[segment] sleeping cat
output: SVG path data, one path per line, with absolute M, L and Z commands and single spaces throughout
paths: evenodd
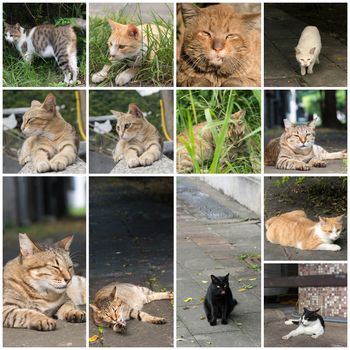
M 233 298 L 231 290 L 229 286 L 229 273 L 225 277 L 217 277 L 211 274 L 211 283 L 208 288 L 206 296 L 204 302 L 204 307 L 207 319 L 211 326 L 215 326 L 217 323 L 217 318 L 221 319 L 221 324 L 227 324 L 229 316 L 238 302 Z
M 289 120 L 284 119 L 285 130 L 281 137 L 273 139 L 267 144 L 265 152 L 265 165 L 270 166 L 276 166 L 277 169 L 294 170 L 299 170 L 306 171 L 311 169 L 311 167 L 326 167 L 327 163 L 324 160 L 341 159 L 347 159 L 347 154 L 346 150 L 335 152 L 328 152 L 321 147 L 322 146 L 315 145 L 315 130 L 317 118 L 314 119 L 314 120 L 306 124 L 292 124 Z
M 155 126 L 148 122 L 136 104 L 129 104 L 129 109 L 127 113 L 112 111 L 112 113 L 116 116 L 117 120 L 116 130 L 119 136 L 119 140 L 113 153 L 113 160 L 118 163 L 122 159 L 124 158 L 129 168 L 141 166 L 148 166 L 159 160 L 162 154 L 163 144 L 161 137 Z
M 64 82 L 67 84 L 74 84 L 77 80 L 78 73 L 77 58 L 77 39 L 72 25 L 61 26 L 49 25 L 51 24 L 40 25 L 30 29 L 25 29 L 18 24 L 12 25 L 5 23 L 5 38 L 9 43 L 13 44 L 20 53 L 24 60 L 30 63 L 34 55 L 37 55 L 44 58 L 54 57 L 58 65 L 64 74 Z
M 20 252 L 19 256 L 7 262 L 4 268 L 3 277 L 3 326 L 10 328 L 25 328 L 43 331 L 50 331 L 56 329 L 56 321 L 54 317 L 69 322 L 78 323 L 85 322 L 86 318 L 86 313 L 77 306 L 68 296 L 68 289 L 74 275 L 73 264 L 69 255 L 69 249 L 72 242 L 73 236 L 68 236 L 51 247 L 32 242 L 26 234 L 19 234 L 19 238 Z M 73 293 L 76 294 L 85 293 L 85 291 L 80 290 Z
M 244 135 L 248 134 L 247 130 L 248 126 L 244 119 L 246 112 L 244 109 L 232 114 L 226 137 L 225 144 L 225 150 L 230 149 L 228 156 L 228 159 L 234 161 L 235 156 L 245 151 L 245 143 L 240 139 L 243 139 Z M 215 141 L 207 122 L 203 122 L 193 126 L 193 132 L 196 158 L 199 164 L 203 166 L 204 162 L 212 160 L 215 149 Z M 189 133 L 187 130 L 178 135 L 177 140 L 177 170 L 182 173 L 191 172 L 193 169 L 193 161 L 187 149 L 186 149 L 184 141 L 191 145 Z M 218 127 L 218 132 L 220 131 Z
M 316 311 L 311 311 L 304 307 L 304 312 L 302 316 L 297 320 L 292 320 L 292 319 L 285 321 L 285 325 L 290 325 L 295 324 L 299 326 L 288 334 L 282 337 L 282 339 L 286 340 L 292 337 L 296 337 L 296 336 L 304 334 L 305 335 L 309 335 L 315 339 L 324 334 L 325 327 L 325 323 L 323 317 L 317 313 L 320 309 L 314 310 Z
M 79 140 L 75 130 L 71 125 L 66 122 L 56 108 L 56 100 L 54 95 L 50 93 L 42 104 L 37 100 L 32 101 L 30 109 L 23 115 L 23 121 L 21 127 L 22 132 L 27 138 L 23 144 L 19 154 L 19 162 L 22 166 L 31 161 L 36 172 L 41 173 L 51 171 L 60 171 L 66 169 L 67 166 L 73 163 L 76 159 L 79 146 Z
M 306 73 L 311 74 L 313 73 L 313 68 L 315 63 L 320 64 L 319 57 L 322 45 L 321 44 L 321 39 L 320 34 L 317 27 L 313 26 L 306 26 L 302 32 L 298 43 L 296 47 L 295 46 L 296 60 L 299 62 L 301 70 L 301 75 L 305 75 Z
M 189 3 L 182 3 L 182 13 L 185 25 L 184 39 L 181 52 L 177 77 L 177 85 L 184 87 L 198 86 L 213 87 L 259 86 L 261 81 L 260 72 L 260 31 L 254 28 L 254 22 L 260 18 L 260 13 L 244 14 L 239 14 L 235 12 L 232 6 L 226 4 L 214 5 L 201 9 Z
M 319 222 L 315 222 L 307 218 L 305 212 L 301 210 L 295 210 L 278 216 L 272 217 L 266 221 L 265 225 L 267 230 L 266 235 L 268 241 L 275 244 L 279 244 L 285 246 L 293 247 L 304 250 L 322 250 L 337 251 L 341 250 L 341 247 L 333 242 L 338 240 L 343 229 L 343 215 L 331 218 L 319 217 Z
M 133 24 L 121 24 L 108 19 L 112 32 L 108 40 L 108 44 L 111 64 L 115 61 L 124 61 L 128 64 L 128 68 L 116 76 L 115 81 L 116 86 L 123 86 L 130 82 L 138 73 L 145 55 L 147 54 L 148 48 L 150 45 L 149 39 L 153 37 L 159 37 L 159 31 L 165 32 L 165 29 L 161 26 L 150 24 L 141 25 L 137 26 Z M 92 83 L 99 83 L 107 79 L 110 70 L 112 66 L 109 64 L 103 66 L 102 70 L 92 75 Z M 157 50 L 157 43 L 153 43 L 151 52 L 149 54 L 149 60 L 153 59 Z
M 126 321 L 133 319 L 137 319 L 140 321 L 155 324 L 163 324 L 167 322 L 164 318 L 154 316 L 142 311 L 143 306 L 146 304 L 156 300 L 173 299 L 173 295 L 172 292 L 154 292 L 147 288 L 127 283 L 111 283 L 98 291 L 95 295 L 94 304 L 89 304 L 93 311 L 92 315 L 94 322 L 97 326 L 101 326 L 105 325 L 112 328 L 116 333 L 125 333 L 127 329 Z

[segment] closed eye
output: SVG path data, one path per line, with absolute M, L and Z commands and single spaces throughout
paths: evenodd
M 198 33 L 200 34 L 200 35 L 204 37 L 210 38 L 211 36 L 212 35 L 208 32 L 206 31 L 202 31 Z
M 126 48 L 127 45 L 119 45 L 119 49 L 123 49 Z
M 239 39 L 239 36 L 235 34 L 230 34 L 226 36 L 226 39 L 232 39 L 236 40 Z

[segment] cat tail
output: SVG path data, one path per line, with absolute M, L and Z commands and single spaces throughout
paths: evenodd
M 71 18 L 71 25 L 76 28 L 86 31 L 86 20 L 79 18 Z

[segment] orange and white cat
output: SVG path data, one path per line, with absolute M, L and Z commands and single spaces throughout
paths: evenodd
M 339 238 L 343 228 L 343 215 L 329 218 L 319 217 L 319 222 L 315 222 L 307 218 L 306 213 L 302 210 L 290 211 L 279 216 L 272 217 L 266 221 L 265 225 L 267 230 L 266 235 L 268 241 L 272 243 L 290 247 L 294 247 L 303 250 L 322 250 L 337 251 L 342 250 L 340 246 L 333 243 Z

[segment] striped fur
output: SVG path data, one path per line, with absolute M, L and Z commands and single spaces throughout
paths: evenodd
M 73 237 L 72 235 L 58 242 L 52 247 L 44 246 L 32 242 L 26 234 L 19 234 L 20 255 L 6 263 L 4 268 L 3 305 L 3 326 L 10 328 L 24 328 L 33 329 L 41 331 L 50 331 L 56 329 L 56 322 L 53 317 L 70 322 L 85 322 L 85 311 L 80 310 L 67 295 L 67 289 L 74 275 L 73 264 L 69 255 L 69 250 Z
M 159 160 L 162 154 L 163 144 L 160 134 L 154 126 L 147 121 L 142 112 L 135 104 L 130 104 L 129 109 L 127 113 L 112 111 L 112 113 L 116 116 L 117 120 L 116 130 L 119 136 L 119 140 L 113 153 L 113 158 L 115 162 L 118 162 L 124 158 L 129 168 L 141 166 L 148 166 Z
M 326 167 L 326 160 L 337 159 L 347 159 L 347 152 L 344 150 L 337 152 L 328 152 L 320 146 L 315 145 L 315 129 L 317 118 L 307 124 L 294 125 L 284 118 L 285 130 L 281 137 L 273 139 L 267 144 L 265 152 L 265 165 L 270 166 L 276 166 L 277 169 L 294 170 L 308 171 L 313 167 Z
M 31 108 L 24 114 L 21 129 L 24 134 L 27 138 L 20 151 L 19 158 L 19 162 L 22 166 L 31 161 L 36 171 L 40 173 L 51 171 L 60 171 L 66 169 L 67 166 L 73 163 L 76 159 L 79 146 L 79 140 L 75 130 L 71 125 L 67 123 L 56 109 L 56 100 L 54 94 L 49 94 L 42 105 L 39 101 L 32 101 Z
M 142 311 L 143 306 L 146 304 L 156 300 L 173 299 L 173 294 L 170 292 L 154 292 L 147 288 L 126 283 L 111 283 L 98 291 L 95 296 L 94 304 L 90 304 L 92 311 L 92 316 L 95 324 L 99 326 L 105 325 L 111 327 L 116 333 L 125 333 L 127 329 L 126 322 L 131 319 L 136 319 L 143 322 L 158 324 L 163 324 L 167 321 L 163 318 L 154 316 Z
M 40 56 L 44 58 L 50 57 L 54 57 L 59 67 L 64 72 L 64 82 L 68 84 L 76 83 L 78 74 L 77 57 L 77 39 L 73 27 L 69 25 L 63 26 L 57 26 L 48 24 L 44 25 L 40 25 L 27 30 L 20 26 L 20 24 L 10 25 L 5 22 L 5 39 L 9 42 L 13 44 L 27 62 L 31 62 L 34 55 Z
M 245 150 L 244 144 L 240 141 L 247 133 L 247 124 L 244 120 L 245 110 L 241 110 L 231 115 L 231 121 L 228 128 L 225 141 L 225 148 L 227 151 L 227 160 L 234 161 L 234 158 Z M 208 122 L 203 122 L 193 126 L 193 133 L 195 152 L 195 157 L 201 167 L 206 162 L 207 162 L 212 160 L 215 150 L 215 141 L 212 132 L 208 126 Z M 177 149 L 176 153 L 177 171 L 181 173 L 187 173 L 193 171 L 193 161 L 185 145 L 186 143 L 191 145 L 189 131 L 187 130 L 177 135 Z M 220 130 L 218 127 L 217 131 L 219 134 Z

